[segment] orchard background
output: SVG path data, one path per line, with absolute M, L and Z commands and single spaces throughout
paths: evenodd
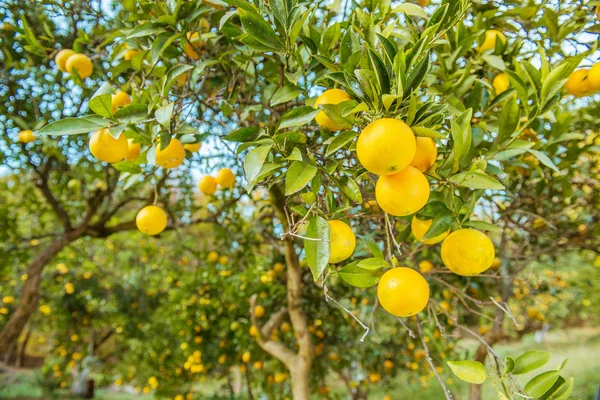
M 0 6 L 0 126 L 0 398 L 307 399 L 311 398 L 352 399 L 594 399 L 598 389 L 600 338 L 599 120 L 598 1 L 434 1 L 338 0 L 310 2 L 295 0 L 121 0 L 5 0 Z

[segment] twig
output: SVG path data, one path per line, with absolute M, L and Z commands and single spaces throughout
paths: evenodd
M 349 310 L 341 304 L 328 294 L 329 289 L 328 288 L 326 284 L 323 284 L 323 290 L 325 298 L 327 302 L 331 301 L 337 305 L 353 318 L 355 320 L 356 320 L 365 331 L 363 335 L 360 339 L 361 342 L 364 342 L 364 340 L 369 333 L 370 332 L 370 328 L 366 325 L 357 317 Z
M 416 322 L 418 333 L 426 354 L 426 359 L 431 369 L 442 388 L 444 392 L 445 396 L 447 400 L 453 400 L 454 398 L 450 391 L 445 385 L 435 366 L 431 357 L 430 358 L 429 350 L 422 331 L 420 318 L 416 314 Z

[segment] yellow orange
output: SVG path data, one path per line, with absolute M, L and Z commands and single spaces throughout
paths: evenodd
M 196 152 L 200 150 L 201 146 L 201 142 L 197 142 L 199 143 L 192 143 L 184 144 L 184 148 L 189 151 L 192 152 Z
M 248 363 L 250 361 L 251 357 L 251 356 L 250 352 L 246 351 L 247 352 L 244 352 L 241 358 L 244 363 Z
M 501 73 L 494 77 L 494 78 L 492 82 L 492 86 L 494 87 L 495 94 L 498 95 L 502 93 L 507 90 L 510 86 L 510 81 L 508 75 L 505 73 Z
M 495 49 L 498 38 L 502 43 L 506 43 L 506 39 L 505 35 L 501 32 L 497 30 L 487 30 L 485 33 L 485 37 L 484 41 L 477 50 L 481 53 L 491 49 Z
M 382 209 L 389 214 L 396 216 L 404 216 L 412 214 L 418 211 L 427 203 L 430 193 L 430 185 L 425 176 L 415 167 L 409 166 L 404 169 L 392 175 L 379 177 L 376 186 L 376 198 L 377 202 Z
M 114 95 L 111 96 L 111 102 L 112 112 L 115 113 L 118 109 L 119 108 L 127 105 L 131 103 L 131 99 L 129 95 L 125 92 L 121 91 L 117 91 Z
M 201 192 L 205 194 L 211 195 L 215 193 L 217 189 L 217 183 L 216 179 L 211 176 L 204 176 L 200 181 L 198 185 L 198 187 Z
M 264 316 L 265 312 L 264 306 L 258 305 L 254 307 L 254 313 L 257 318 L 261 318 Z
M 73 73 L 73 71 L 76 71 L 80 78 L 84 79 L 92 75 L 93 71 L 93 65 L 90 59 L 86 55 L 80 54 L 73 54 L 66 60 L 65 66 L 66 72 Z
M 440 242 L 446 238 L 450 232 L 450 229 L 434 237 L 422 240 L 422 238 L 426 233 L 434 220 L 421 220 L 416 218 L 418 217 L 414 216 L 411 222 L 411 230 L 415 238 L 423 243 L 428 245 L 432 245 Z
M 139 143 L 134 143 L 133 139 L 128 139 L 127 141 L 128 145 L 128 149 L 126 157 L 126 160 L 130 161 L 134 161 L 139 157 L 141 148 Z
M 185 150 L 183 146 L 179 140 L 173 137 L 167 146 L 167 147 L 161 150 L 160 145 L 156 147 L 156 164 L 164 168 L 175 168 L 182 164 L 185 158 Z
M 110 133 L 108 129 L 103 129 L 95 132 L 91 137 L 89 141 L 89 146 L 91 154 L 99 160 L 109 163 L 116 163 L 125 159 L 128 153 L 128 145 L 127 138 L 121 133 L 118 138 L 114 138 Z
M 329 263 L 335 264 L 345 260 L 353 254 L 356 244 L 356 238 L 351 228 L 345 222 L 337 220 L 330 220 L 328 222 L 330 230 L 330 254 Z
M 201 48 L 203 44 L 199 37 L 199 33 L 197 32 L 193 33 L 189 32 L 186 34 L 187 40 L 184 46 L 184 51 L 191 59 L 196 60 L 200 58 L 200 54 L 196 51 Z
M 456 274 L 464 276 L 471 276 L 479 274 L 491 267 L 495 257 L 495 252 L 493 244 L 489 238 L 483 233 L 474 229 L 460 229 L 450 234 L 443 242 L 441 248 L 441 256 L 446 267 Z
M 315 108 L 319 108 L 319 105 L 324 104 L 330 104 L 335 105 L 351 99 L 350 95 L 344 91 L 340 89 L 331 89 L 326 91 L 317 98 L 314 105 Z M 337 131 L 343 128 L 342 127 L 333 122 L 325 113 L 323 110 L 316 115 L 315 120 L 319 126 L 324 127 L 332 131 Z
M 419 263 L 419 269 L 421 273 L 426 273 L 431 272 L 434 268 L 434 266 L 432 262 L 428 260 L 424 260 Z
M 412 131 L 405 123 L 399 120 L 387 118 L 383 118 L 372 122 L 363 130 L 359 136 L 356 147 L 359 160 L 364 167 L 370 172 L 379 175 L 391 175 L 406 168 L 414 158 L 416 151 L 416 140 Z
M 212 251 L 210 253 L 209 251 L 208 258 L 207 256 L 209 262 L 217 262 L 219 258 L 218 252 Z
M 437 149 L 435 141 L 431 138 L 427 137 L 416 137 L 416 150 L 415 155 L 412 160 L 410 164 L 424 173 L 434 164 L 437 157 Z
M 56 54 L 55 58 L 55 62 L 60 71 L 65 72 L 67 72 L 66 65 L 66 63 L 69 57 L 77 53 L 70 49 L 63 49 Z
M 36 140 L 35 136 L 32 130 L 23 130 L 19 132 L 18 137 L 18 142 L 26 144 L 32 142 Z
M 139 52 L 138 50 L 132 49 L 128 49 L 124 54 L 123 58 L 127 61 L 129 61 L 133 59 Z
M 218 171 L 216 176 L 215 179 L 217 183 L 217 184 L 223 188 L 231 188 L 234 186 L 235 182 L 235 176 L 231 170 L 227 168 L 223 168 Z
M 590 95 L 593 91 L 590 85 L 590 81 L 588 79 L 589 69 L 580 69 L 573 72 L 569 77 L 566 83 L 565 82 L 565 87 L 568 93 L 574 96 L 579 97 Z
M 384 273 L 379 282 L 377 290 L 377 294 L 379 302 L 386 311 L 395 316 L 400 317 L 407 317 L 415 315 L 423 310 L 426 306 L 428 302 L 430 293 L 428 284 L 421 274 L 411 268 L 401 267 L 397 267 L 389 270 Z
M 141 232 L 147 235 L 156 235 L 164 231 L 167 225 L 167 214 L 159 206 L 150 205 L 141 209 L 136 216 L 136 225 Z
M 600 63 L 597 63 L 593 65 L 589 71 L 588 76 L 587 78 L 590 89 L 595 92 L 600 90 Z

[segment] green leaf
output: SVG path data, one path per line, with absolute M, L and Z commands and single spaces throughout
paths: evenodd
M 452 120 L 451 125 L 451 133 L 454 143 L 454 149 L 456 158 L 457 158 L 456 162 L 462 160 L 468 153 L 471 146 L 472 139 L 471 126 L 472 110 L 470 107 L 458 117 Z
M 404 13 L 413 16 L 417 16 L 423 18 L 427 18 L 427 14 L 425 12 L 423 8 L 416 4 L 408 3 L 403 3 L 391 9 L 391 13 Z
M 421 240 L 433 238 L 437 236 L 442 234 L 449 230 L 454 220 L 454 215 L 449 215 L 439 214 L 434 217 L 430 226 L 426 232 L 421 239 Z
M 384 268 L 390 268 L 390 266 L 388 262 L 383 259 L 379 258 L 367 258 L 369 259 L 362 260 L 358 262 L 357 266 L 364 269 L 371 270 L 376 270 Z
M 410 74 L 407 79 L 406 87 L 404 88 L 403 97 L 406 98 L 409 94 L 418 89 L 425 77 L 428 71 L 429 67 L 429 55 L 426 55 L 420 63 L 416 65 Z
M 570 379 L 566 381 L 560 386 L 552 393 L 551 398 L 553 400 L 567 400 L 571 396 L 573 389 L 574 378 L 571 377 Z
M 148 117 L 148 110 L 147 106 L 139 104 L 131 104 L 121 108 L 114 113 L 113 117 L 119 120 L 119 122 L 127 124 L 132 123 L 137 123 L 142 121 Z
M 249 185 L 252 185 L 259 174 L 266 159 L 271 149 L 271 145 L 264 145 L 255 148 L 248 153 L 244 160 L 244 171 Z
M 544 165 L 550 168 L 556 172 L 559 173 L 561 172 L 559 170 L 550 158 L 544 153 L 537 150 L 529 149 L 526 151 L 530 153 L 533 155 Z
M 282 116 L 278 130 L 305 125 L 312 121 L 317 114 L 322 111 L 319 109 L 315 109 L 309 106 L 305 106 L 299 107 L 293 109 Z
M 230 133 L 223 138 L 227 141 L 238 142 L 248 142 L 252 141 L 258 137 L 262 129 L 256 126 L 241 128 Z
M 352 142 L 354 138 L 359 134 L 353 131 L 342 131 L 334 137 L 331 140 L 326 151 L 326 156 L 329 156 L 334 153 L 338 150 L 345 147 L 348 143 Z
M 169 103 L 169 104 L 158 109 L 155 113 L 155 117 L 158 123 L 159 123 L 170 131 L 171 131 L 171 119 L 174 106 L 174 103 Z
M 548 371 L 534 377 L 525 385 L 524 389 L 526 394 L 534 398 L 538 398 L 542 396 L 552 387 L 559 377 L 559 371 Z
M 337 125 L 342 129 L 348 129 L 352 128 L 354 120 L 354 115 L 344 116 L 344 110 L 354 108 L 356 102 L 353 100 L 349 100 L 338 104 L 322 104 L 318 107 Z
M 151 60 L 152 64 L 156 64 L 164 51 L 170 46 L 172 42 L 176 40 L 182 36 L 181 33 L 176 33 L 174 34 L 170 32 L 163 32 L 155 39 L 152 45 L 151 52 Z
M 541 97 L 544 103 L 554 96 L 554 95 L 562 86 L 562 81 L 568 77 L 578 66 L 583 58 L 587 55 L 584 53 L 577 56 L 569 57 L 559 65 L 551 70 L 546 78 L 542 83 Z
M 112 87 L 108 82 L 105 82 L 94 94 L 88 103 L 88 107 L 97 114 L 104 117 L 108 118 L 112 118 L 112 96 L 115 92 Z
M 75 118 L 68 118 L 51 123 L 45 126 L 37 132 L 37 134 L 50 135 L 73 135 L 87 133 L 105 128 L 110 126 L 110 121 L 102 117 L 93 115 L 94 116 L 90 116 Z
M 525 374 L 534 370 L 546 364 L 550 358 L 551 354 L 550 352 L 534 350 L 531 350 L 518 357 L 515 361 L 515 367 L 513 370 L 513 375 Z
M 163 31 L 164 29 L 162 24 L 152 23 L 146 23 L 137 26 L 130 31 L 127 37 L 129 39 L 148 36 L 156 34 Z
M 474 384 L 482 384 L 486 379 L 486 373 L 484 365 L 481 362 L 466 360 L 464 361 L 448 361 L 447 363 L 455 375 L 460 379 L 466 382 Z
M 315 216 L 310 219 L 307 229 L 306 238 L 304 241 L 305 245 L 306 260 L 312 273 L 314 281 L 316 281 L 320 278 L 328 264 L 330 255 L 330 231 L 328 222 L 323 217 Z
M 263 45 L 273 50 L 280 49 L 280 40 L 271 26 L 263 17 L 252 11 L 240 8 L 238 11 L 243 28 L 251 35 L 251 37 Z
M 448 138 L 444 135 L 432 129 L 424 127 L 411 127 L 412 130 L 415 135 L 421 137 L 429 137 L 435 139 L 446 139 Z
M 379 84 L 380 92 L 382 94 L 390 94 L 390 78 L 384 63 L 379 56 L 373 51 L 369 49 L 368 53 L 373 69 L 376 73 L 377 80 Z
M 481 171 L 477 170 L 475 171 L 468 171 L 459 173 L 454 175 L 449 178 L 449 181 L 456 184 L 460 186 L 466 187 L 474 189 L 490 189 L 501 190 L 505 187 L 498 181 L 494 178 L 488 175 Z
M 296 98 L 303 92 L 302 89 L 294 85 L 288 84 L 278 89 L 273 95 L 270 100 L 271 107 L 281 104 L 286 103 Z
M 513 358 L 507 356 L 506 358 L 505 356 L 505 363 L 504 374 L 506 374 L 510 373 L 514 370 L 515 364 L 515 362 Z
M 380 259 L 384 259 L 384 256 L 382 251 L 375 241 L 371 238 L 370 237 L 362 236 L 362 239 L 373 255 L 375 257 Z
M 354 262 L 345 266 L 338 271 L 338 276 L 345 282 L 352 286 L 362 288 L 366 288 L 371 287 L 377 284 L 382 274 L 380 270 L 369 270 L 362 268 L 358 267 L 358 262 Z
M 474 228 L 483 231 L 498 232 L 502 232 L 502 228 L 501 228 L 496 225 L 483 221 L 465 221 L 462 225 Z
M 305 187 L 312 179 L 315 175 L 317 171 L 317 167 L 307 163 L 300 161 L 294 161 L 290 166 L 287 172 L 285 182 L 285 192 L 286 196 L 290 195 L 297 192 Z
M 343 176 L 339 181 L 340 188 L 345 195 L 353 202 L 358 204 L 362 203 L 362 196 L 360 188 L 356 182 L 351 178 L 347 176 Z
M 520 117 L 520 111 L 517 103 L 516 98 L 512 97 L 510 101 L 504 106 L 499 118 L 499 124 L 498 143 L 502 143 L 514 133 L 518 126 Z
M 504 71 L 506 67 L 504 62 L 501 57 L 494 55 L 483 55 L 482 58 L 484 61 L 492 67 L 502 71 Z
M 285 157 L 285 160 L 292 161 L 302 161 L 303 159 L 303 157 L 301 151 L 296 147 L 294 147 L 291 153 L 288 157 Z

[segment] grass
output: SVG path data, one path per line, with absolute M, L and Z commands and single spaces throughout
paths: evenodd
M 564 377 L 574 377 L 575 381 L 572 397 L 584 400 L 594 400 L 600 385 L 600 329 L 584 328 L 550 332 L 543 343 L 537 343 L 532 335 L 527 335 L 521 342 L 496 345 L 495 350 L 502 356 L 517 356 L 531 349 L 546 350 L 552 352 L 552 359 L 539 371 L 557 368 L 566 357 L 569 361 L 563 372 Z M 386 395 L 390 395 L 394 399 L 437 400 L 444 399 L 443 394 L 434 378 L 425 388 L 419 384 L 408 382 L 406 378 L 400 377 L 388 388 L 378 387 L 371 391 L 369 399 L 380 400 Z M 0 375 L 0 399 L 26 400 L 45 399 L 37 384 L 32 371 L 19 371 L 9 375 Z M 96 390 L 96 399 L 105 400 L 150 400 L 152 396 L 117 392 L 105 388 Z M 447 372 L 443 379 L 453 378 L 455 383 L 449 387 L 458 400 L 468 399 L 468 385 L 458 380 L 445 368 Z M 486 400 L 498 398 L 492 385 L 487 382 L 483 384 L 482 398 Z M 471 355 L 479 343 L 472 340 L 463 340 L 460 346 Z M 517 377 L 522 387 L 536 372 Z M 347 393 L 342 390 L 335 390 L 339 398 L 347 398 Z M 57 399 L 68 399 L 66 394 Z M 333 383 L 332 387 L 340 387 Z

